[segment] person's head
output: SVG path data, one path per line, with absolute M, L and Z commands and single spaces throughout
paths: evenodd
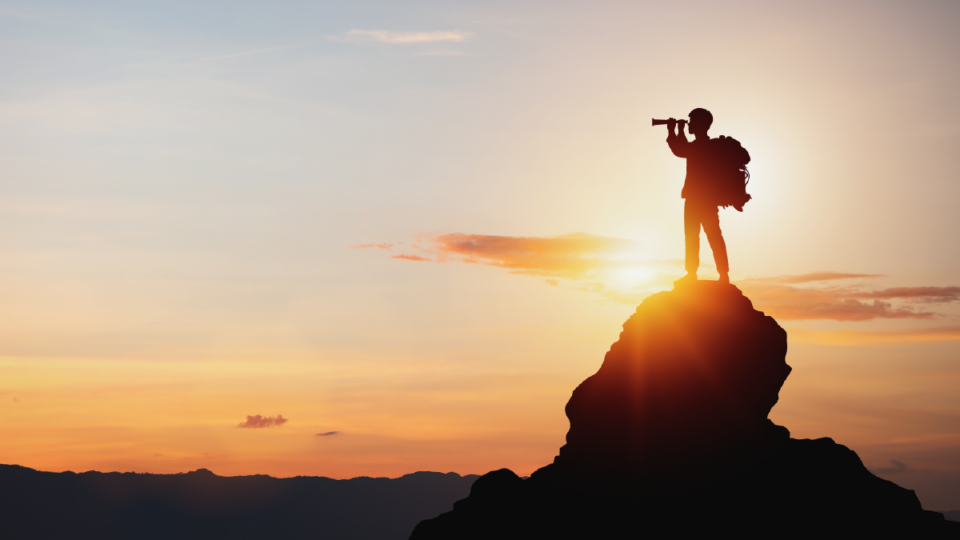
M 708 110 L 701 108 L 697 108 L 689 113 L 689 121 L 688 129 L 691 134 L 698 135 L 706 135 L 713 122 L 713 115 Z

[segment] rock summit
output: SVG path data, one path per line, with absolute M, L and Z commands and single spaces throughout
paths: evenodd
M 453 511 L 419 523 L 410 539 L 675 538 L 726 536 L 780 538 L 845 538 L 849 537 L 960 538 L 960 523 L 944 522 L 942 514 L 923 510 L 914 493 L 871 474 L 854 452 L 828 438 L 793 440 L 786 428 L 775 425 L 767 418 L 791 369 L 786 363 L 787 335 L 774 319 L 754 309 L 751 302 L 734 285 L 696 280 L 648 297 L 624 325 L 619 340 L 612 345 L 599 370 L 576 388 L 565 409 L 570 422 L 567 441 L 553 462 L 524 479 L 506 469 L 490 472 L 476 481 L 469 497 L 455 503 Z

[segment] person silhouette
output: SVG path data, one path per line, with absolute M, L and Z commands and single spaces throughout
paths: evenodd
M 700 231 L 702 226 L 713 253 L 717 269 L 720 275 L 720 282 L 729 283 L 729 267 L 725 243 L 719 224 L 719 214 L 718 193 L 720 189 L 710 156 L 710 139 L 708 131 L 713 121 L 713 116 L 707 109 L 697 108 L 689 113 L 689 131 L 696 138 L 689 142 L 683 131 L 687 121 L 670 118 L 667 122 L 668 131 L 667 144 L 676 156 L 687 159 L 686 176 L 681 196 L 685 200 L 684 211 L 685 247 L 685 267 L 687 274 L 680 281 L 697 280 L 697 272 L 699 265 Z

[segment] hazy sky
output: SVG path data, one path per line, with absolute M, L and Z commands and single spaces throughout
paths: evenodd
M 0 416 L 0 461 L 47 470 L 185 471 L 204 466 L 219 474 L 393 476 L 424 469 L 476 474 L 505 466 L 525 475 L 553 460 L 568 427 L 562 408 L 576 384 L 594 372 L 639 300 L 682 275 L 682 161 L 672 156 L 651 117 L 684 117 L 693 107 L 708 107 L 716 118 L 711 134 L 736 136 L 752 154 L 751 201 L 742 213 L 721 211 L 734 282 L 789 332 L 792 373 L 771 416 L 798 437 L 830 437 L 851 447 L 879 474 L 917 491 L 927 509 L 960 509 L 960 252 L 957 248 L 960 153 L 960 6 L 955 2 L 870 2 L 157 2 L 0 2 Z

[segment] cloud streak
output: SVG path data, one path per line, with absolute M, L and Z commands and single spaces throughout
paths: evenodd
M 343 35 L 331 37 L 334 41 L 357 42 L 374 42 L 403 45 L 408 44 L 450 42 L 461 42 L 471 37 L 472 32 L 456 31 L 431 31 L 409 32 L 394 32 L 383 30 L 352 29 Z
M 638 249 L 637 243 L 629 240 L 578 233 L 553 237 L 517 237 L 453 233 L 444 235 L 421 236 L 413 246 L 422 253 L 432 255 L 433 259 L 418 256 L 412 260 L 434 260 L 438 262 L 457 262 L 495 266 L 509 270 L 514 273 L 544 277 L 560 277 L 574 279 L 582 279 L 598 271 L 608 269 L 621 263 L 627 254 Z
M 895 319 L 929 319 L 938 315 L 924 308 L 929 304 L 954 302 L 960 300 L 960 287 L 899 287 L 869 290 L 856 286 L 835 287 L 823 282 L 844 279 L 881 277 L 873 274 L 843 274 L 828 272 L 819 272 L 797 276 L 782 276 L 774 278 L 754 278 L 737 282 L 738 286 L 749 296 L 759 308 L 778 318 L 787 320 L 820 319 L 830 319 L 840 321 L 864 321 L 878 318 Z M 814 286 L 800 287 L 796 284 L 809 284 L 814 282 L 822 282 Z M 902 301 L 898 306 L 883 300 Z
M 774 282 L 784 284 L 801 284 L 815 282 L 863 278 L 878 278 L 884 276 L 877 274 L 861 274 L 841 273 L 824 271 L 799 275 L 792 275 L 762 278 L 751 278 L 751 281 L 764 282 Z
M 938 471 L 930 469 L 916 469 L 910 466 L 906 463 L 898 460 L 893 459 L 889 461 L 892 466 L 886 467 L 869 468 L 869 470 L 875 474 L 882 476 L 892 476 L 907 473 L 917 473 L 924 474 L 937 473 Z
M 432 261 L 432 259 L 427 258 L 415 255 L 399 254 L 400 255 L 395 255 L 390 258 L 403 260 L 416 261 Z
M 891 466 L 886 467 L 875 468 L 871 470 L 876 474 L 887 475 L 894 475 L 909 472 L 913 472 L 906 463 L 896 460 L 890 460 Z
M 421 235 L 403 253 L 393 254 L 392 258 L 411 261 L 454 262 L 492 266 L 518 274 L 540 277 L 549 285 L 560 286 L 562 278 L 572 288 L 601 296 L 604 300 L 635 305 L 651 293 L 666 288 L 684 272 L 682 262 L 657 260 L 641 257 L 639 244 L 631 240 L 580 233 L 551 237 L 519 237 L 454 233 L 439 235 Z M 812 273 L 771 277 L 756 277 L 735 282 L 759 309 L 780 320 L 814 320 L 865 321 L 877 319 L 931 319 L 939 315 L 929 309 L 931 305 L 960 301 L 960 287 L 898 287 L 879 289 L 864 286 L 862 281 L 884 277 L 879 274 L 819 271 Z M 387 244 L 365 244 L 358 247 L 394 246 Z
M 388 251 L 392 250 L 393 245 L 388 243 L 378 243 L 376 244 L 367 244 L 351 245 L 349 249 L 376 249 Z
M 859 330 L 843 330 L 819 331 L 800 328 L 794 328 L 790 330 L 791 339 L 803 342 L 833 345 L 860 345 L 876 343 L 900 343 L 911 342 L 952 341 L 960 340 L 960 326 L 950 326 L 948 327 L 918 328 L 912 329 L 890 329 L 881 331 Z
M 875 291 L 851 293 L 851 297 L 856 298 L 891 299 L 902 298 L 921 299 L 928 302 L 949 302 L 960 300 L 960 287 L 898 287 Z
M 933 312 L 922 310 L 910 305 L 898 306 L 876 299 L 867 302 L 861 299 L 870 298 L 871 291 L 859 291 L 842 288 L 822 289 L 756 282 L 749 279 L 735 283 L 751 299 L 757 308 L 778 319 L 799 320 L 826 319 L 840 321 L 865 321 L 878 318 L 893 319 L 929 319 L 935 316 Z M 923 297 L 910 297 L 915 299 Z
M 237 425 L 238 428 L 257 429 L 271 427 L 278 427 L 289 421 L 287 419 L 278 414 L 276 417 L 264 417 L 260 415 L 247 416 L 245 421 Z

